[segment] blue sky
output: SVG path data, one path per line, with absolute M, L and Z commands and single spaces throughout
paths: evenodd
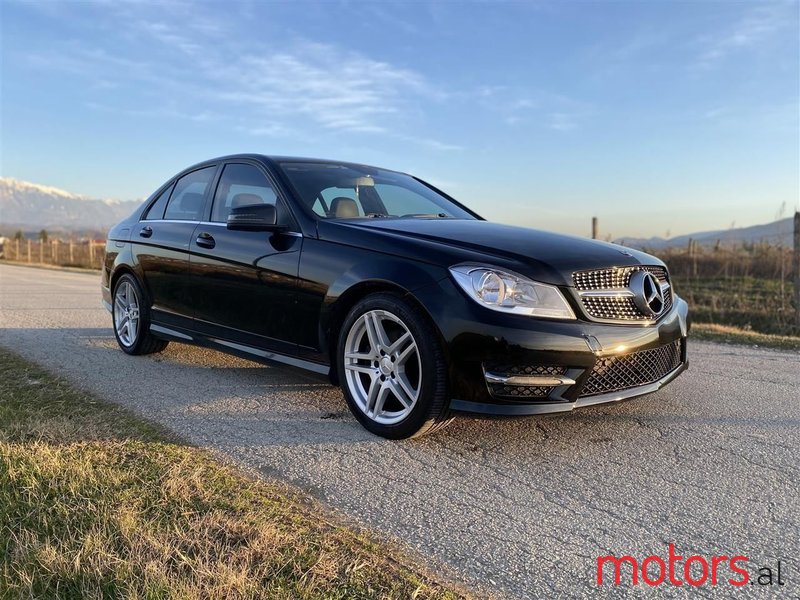
M 493 220 L 580 234 L 588 233 L 590 216 L 599 216 L 602 235 L 627 236 L 671 235 L 772 221 L 784 205 L 787 216 L 800 201 L 800 3 L 724 2 L 267 2 L 38 1 L 2 1 L 2 174 L 93 196 L 129 199 L 144 197 L 178 169 L 211 156 L 243 151 L 341 158 L 412 172 L 438 185 Z

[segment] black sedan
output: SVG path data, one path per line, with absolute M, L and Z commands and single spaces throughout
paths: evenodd
M 165 183 L 132 215 L 109 232 L 102 282 L 103 301 L 112 314 L 116 338 L 123 352 L 134 355 L 160 352 L 171 341 L 202 345 L 266 363 L 280 363 L 314 372 L 341 386 L 351 411 L 368 430 L 391 439 L 428 433 L 448 423 L 454 410 L 509 416 L 551 413 L 639 396 L 659 389 L 686 368 L 687 304 L 674 293 L 665 264 L 652 256 L 609 243 L 491 223 L 434 187 L 410 175 L 363 165 L 323 160 L 239 154 L 207 161 L 188 168 Z

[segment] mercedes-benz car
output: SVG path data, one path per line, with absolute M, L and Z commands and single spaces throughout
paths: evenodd
M 112 314 L 114 334 L 122 351 L 134 355 L 160 352 L 170 341 L 202 345 L 261 362 L 305 369 L 341 386 L 349 408 L 362 425 L 377 435 L 398 439 L 429 433 L 447 424 L 458 411 L 500 415 L 531 415 L 560 412 L 652 393 L 678 376 L 687 366 L 688 305 L 674 293 L 666 265 L 653 256 L 609 243 L 489 222 L 436 187 L 408 174 L 347 162 L 246 154 L 213 159 L 190 167 L 168 180 L 129 217 L 109 231 L 102 277 L 102 300 Z

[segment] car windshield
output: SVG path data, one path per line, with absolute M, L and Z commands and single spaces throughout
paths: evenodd
M 284 162 L 280 165 L 299 194 L 304 204 L 319 217 L 325 219 L 392 218 L 443 218 L 476 219 L 474 215 L 447 198 L 410 176 L 396 172 L 349 164 L 325 163 Z

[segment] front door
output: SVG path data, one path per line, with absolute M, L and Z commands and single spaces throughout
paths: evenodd
M 303 239 L 289 213 L 266 174 L 253 164 L 229 163 L 223 168 L 212 204 L 210 220 L 201 224 L 194 233 L 190 245 L 190 268 L 194 282 L 192 297 L 196 330 L 206 335 L 284 354 L 295 354 L 297 337 L 295 293 L 300 255 Z M 226 221 L 232 207 L 263 203 L 276 204 L 279 223 L 289 225 L 289 231 L 281 233 L 227 230 Z

